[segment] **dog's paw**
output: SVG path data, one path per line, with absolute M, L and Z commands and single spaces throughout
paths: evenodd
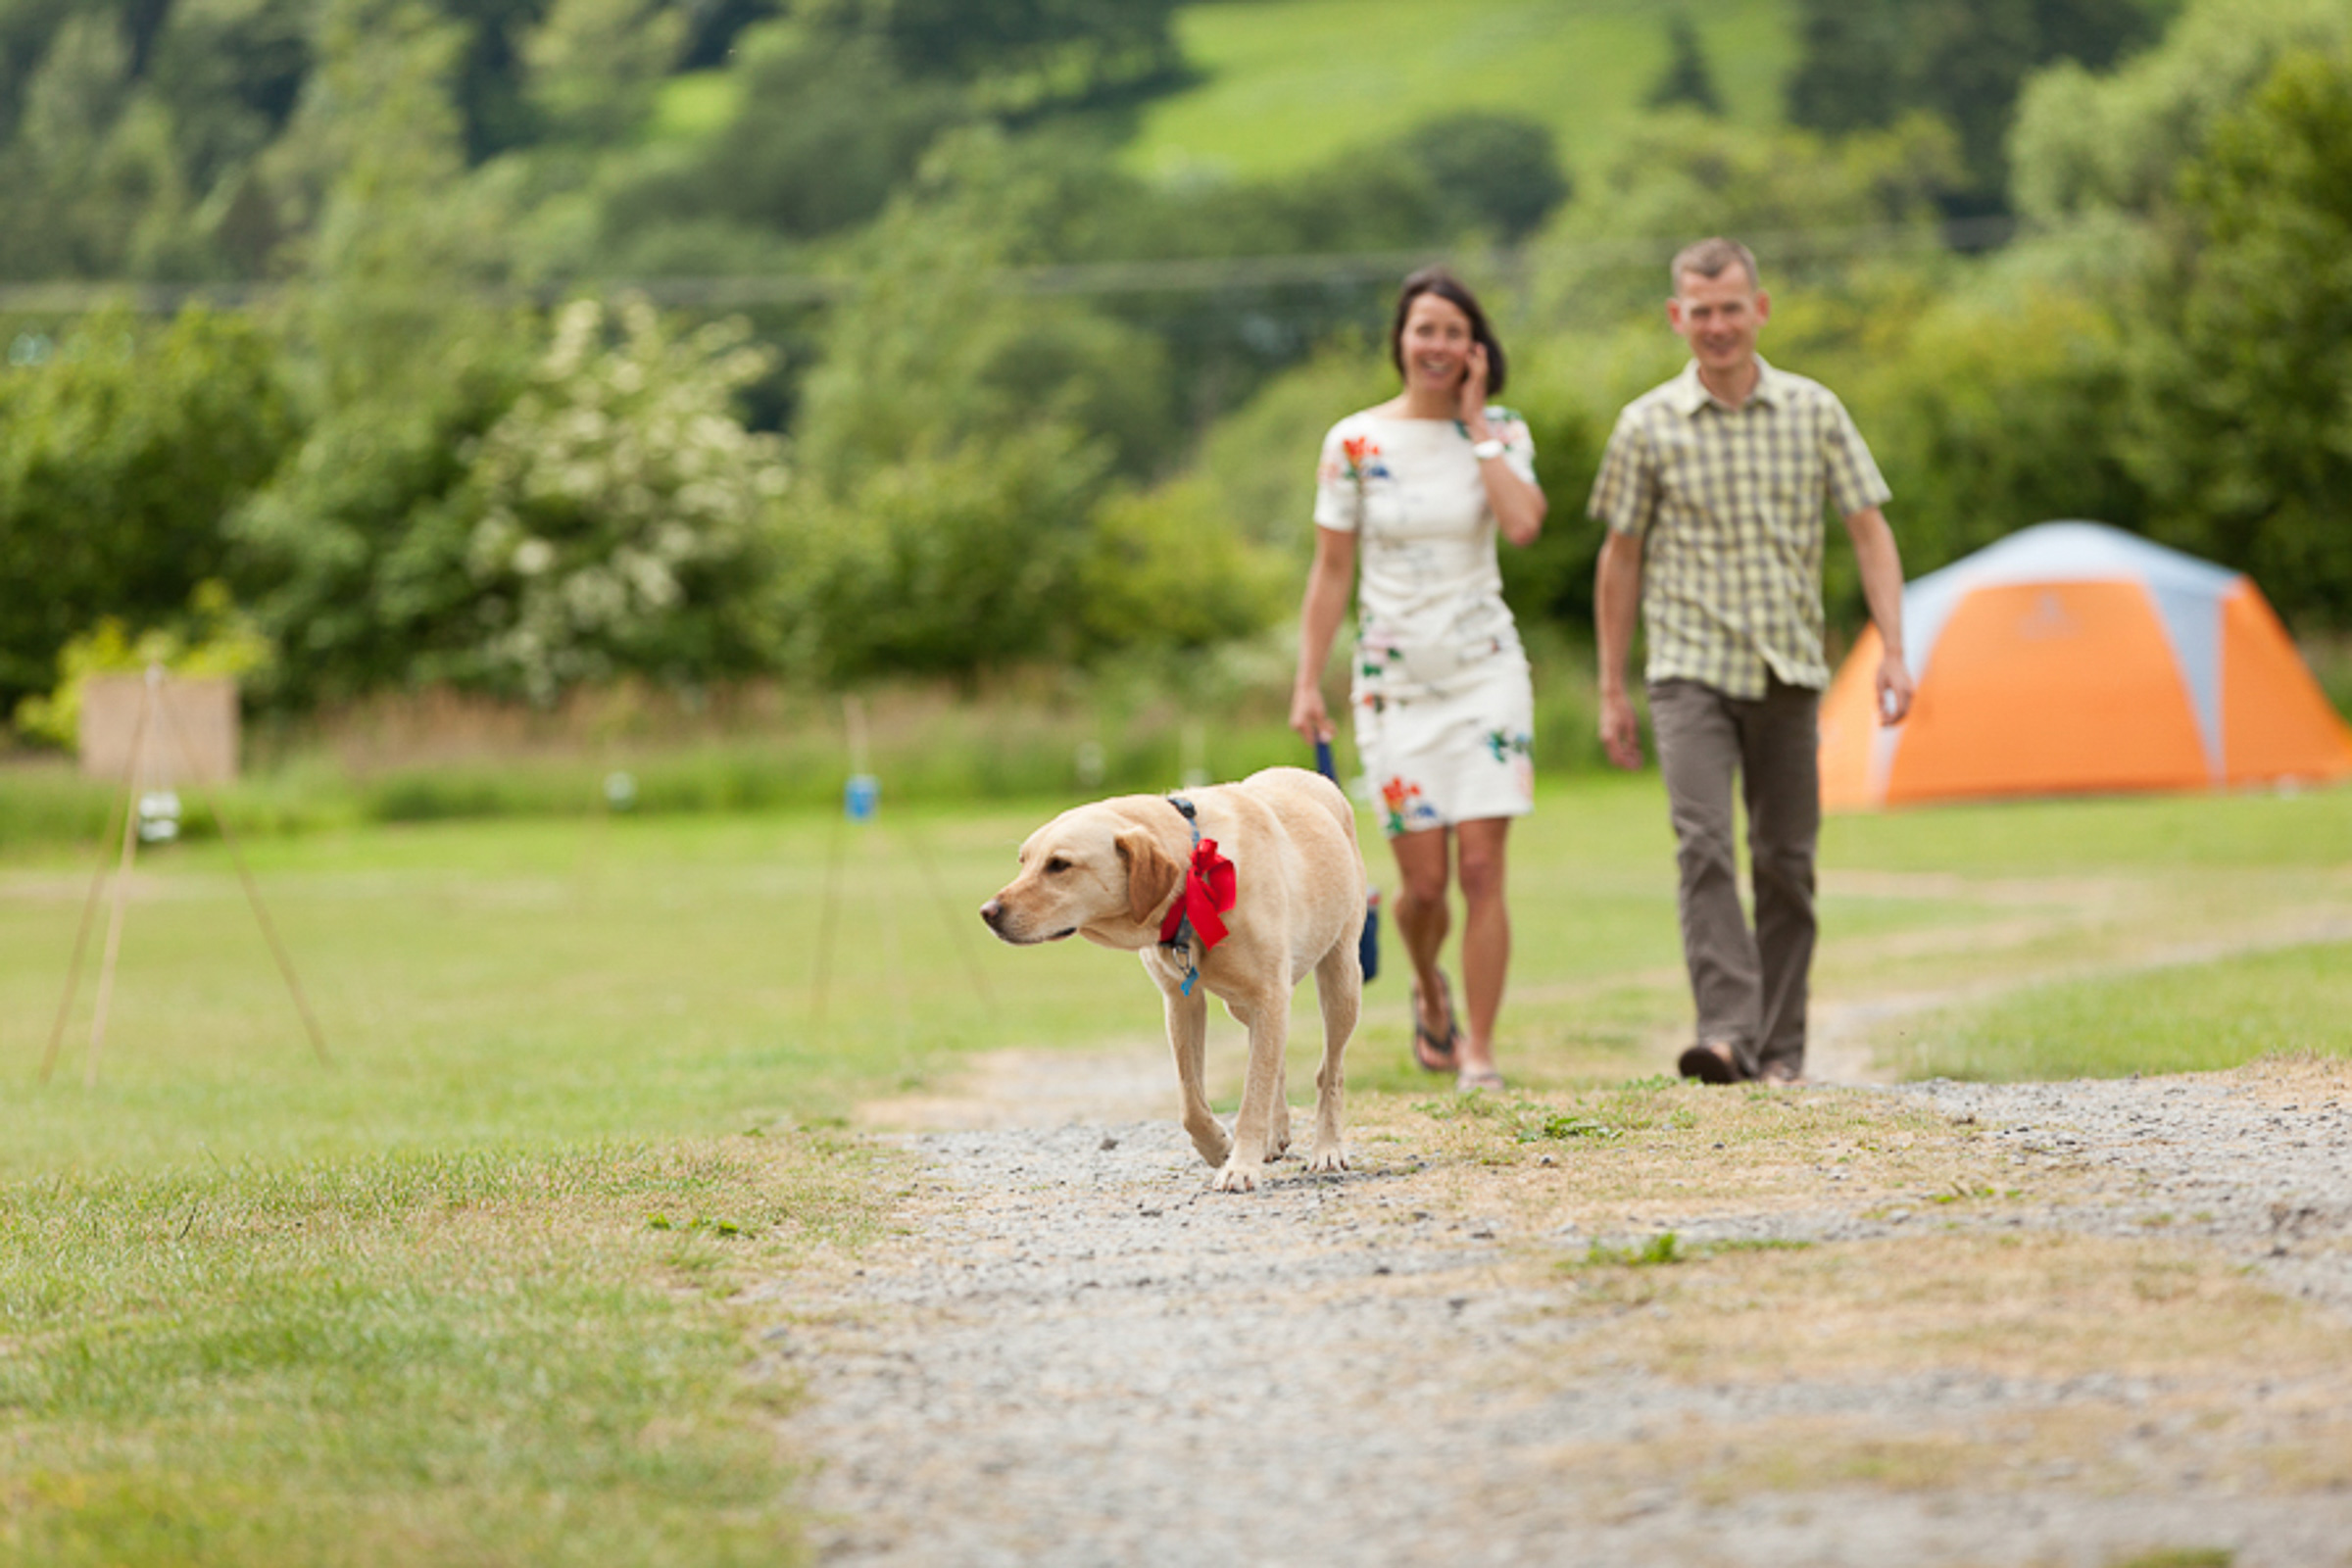
M 1227 1162 L 1210 1182 L 1210 1190 L 1221 1192 L 1250 1192 L 1255 1190 L 1262 1167 L 1253 1163 L 1248 1165 L 1235 1158 Z
M 1311 1152 L 1306 1162 L 1306 1170 L 1312 1174 L 1329 1174 L 1349 1169 L 1349 1162 L 1344 1149 L 1336 1146 L 1320 1147 Z

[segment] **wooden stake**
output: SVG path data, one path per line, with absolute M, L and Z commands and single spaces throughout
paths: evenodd
M 233 863 L 258 923 L 272 954 L 320 1064 L 330 1065 L 323 1034 L 295 972 L 290 956 L 265 906 L 256 882 L 217 800 L 217 791 L 208 788 L 205 803 Z M 175 711 L 167 705 L 163 709 L 178 748 L 181 763 L 191 780 L 196 776 L 192 751 Z
M 95 1089 L 125 916 L 129 875 L 133 866 L 138 836 L 137 792 L 146 761 L 150 717 L 159 698 L 159 672 L 151 666 L 143 693 L 131 755 L 131 791 L 124 814 L 122 849 L 113 888 L 108 933 L 104 950 L 85 1068 L 85 1088 Z
M 105 876 L 114 819 L 110 811 L 99 839 L 99 847 L 73 952 L 66 985 L 39 1070 L 38 1082 L 45 1086 L 52 1076 L 78 984 L 88 941 Z M 135 817 L 136 765 L 147 715 L 146 706 L 143 701 L 134 728 L 132 745 L 118 803 L 127 816 Z

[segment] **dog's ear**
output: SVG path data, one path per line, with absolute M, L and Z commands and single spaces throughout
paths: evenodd
M 1146 923 L 1176 888 L 1183 869 L 1163 851 L 1154 835 L 1144 827 L 1133 827 L 1118 834 L 1114 842 L 1118 856 L 1127 868 L 1131 916 L 1137 923 Z

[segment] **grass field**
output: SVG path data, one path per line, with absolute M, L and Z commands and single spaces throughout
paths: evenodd
M 1631 0 L 1221 0 L 1183 8 L 1175 20 L 1186 57 L 1204 74 L 1202 84 L 1150 106 L 1129 157 L 1137 170 L 1163 178 L 1197 173 L 1245 178 L 1291 173 L 1327 164 L 1343 152 L 1390 140 L 1422 120 L 1467 108 L 1523 115 L 1554 129 L 1564 166 L 1582 171 L 1638 112 L 1668 65 L 1667 9 Z M 1796 57 L 1791 18 L 1785 0 L 1717 0 L 1687 8 L 1731 120 L 1764 125 L 1781 120 L 1781 81 Z
M 246 852 L 324 1026 L 332 1064 L 316 1062 L 220 845 L 185 843 L 141 859 L 106 1050 L 87 1088 L 87 977 L 51 1084 L 35 1087 L 92 864 L 88 847 L 11 851 L 0 869 L 0 1553 L 46 1562 L 790 1561 L 797 1537 L 767 1418 L 792 1390 L 760 1368 L 754 1285 L 773 1292 L 803 1258 L 870 1236 L 899 1190 L 889 1162 L 837 1129 L 858 1101 L 935 1080 L 972 1051 L 1004 1045 L 1084 1048 L 1153 1038 L 1157 1011 L 1131 961 L 1077 943 L 1015 953 L 989 942 L 974 915 L 1044 804 L 895 812 L 864 828 L 818 813 L 446 822 L 260 839 Z M 2284 1048 L 2352 1054 L 2352 790 L 2317 794 L 2036 804 L 1834 820 L 1826 838 L 1817 1012 L 1908 1071 L 2047 1075 L 2222 1064 Z M 1661 1069 L 1685 1018 L 1665 818 L 1654 776 L 1557 787 L 1513 834 L 1517 950 L 1502 1060 L 1536 1088 L 1618 1084 Z M 1407 1063 L 1400 980 L 1375 981 L 1349 1075 L 1371 1120 L 1410 1120 L 1429 1086 Z M 1211 1052 L 1231 1057 L 1239 1029 L 1218 1017 Z

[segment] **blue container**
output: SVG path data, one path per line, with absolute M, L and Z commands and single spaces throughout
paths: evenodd
M 869 821 L 874 818 L 878 805 L 879 786 L 877 777 L 870 774 L 860 773 L 850 776 L 845 792 L 845 811 L 850 820 L 860 822 Z

